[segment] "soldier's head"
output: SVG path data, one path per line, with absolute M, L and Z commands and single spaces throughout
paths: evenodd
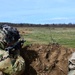
M 2 36 L 2 41 L 8 43 L 6 44 L 10 44 L 10 43 L 18 41 L 18 40 L 20 37 L 18 30 L 15 28 L 7 25 L 3 25 L 1 30 Z

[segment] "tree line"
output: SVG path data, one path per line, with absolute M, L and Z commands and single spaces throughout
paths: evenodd
M 21 27 L 75 27 L 75 24 L 70 23 L 66 24 L 35 24 L 23 23 L 5 23 L 1 22 L 0 25 L 0 26 L 6 24 L 10 26 Z

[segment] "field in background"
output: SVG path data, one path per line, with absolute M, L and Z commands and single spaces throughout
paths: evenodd
M 22 38 L 23 36 L 26 41 L 26 44 L 38 43 L 43 44 L 56 43 L 58 43 L 65 46 L 70 47 L 74 47 L 75 49 L 75 28 L 61 27 L 63 28 L 57 27 L 59 28 L 49 27 L 18 27 L 18 31 L 19 29 L 21 36 L 22 34 Z

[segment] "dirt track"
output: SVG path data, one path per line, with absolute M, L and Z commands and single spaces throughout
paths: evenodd
M 21 51 L 21 54 L 25 60 L 26 64 L 25 70 L 23 74 L 21 75 L 67 75 L 68 71 L 68 58 L 70 55 L 74 50 L 75 49 L 68 49 L 59 45 L 60 44 L 55 44 L 43 45 L 35 44 L 33 45 L 28 46 L 24 47 Z

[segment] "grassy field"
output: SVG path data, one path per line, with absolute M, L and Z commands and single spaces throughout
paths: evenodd
M 48 27 L 19 27 L 18 30 L 19 30 L 21 34 L 27 42 L 26 41 L 27 44 L 36 43 L 45 44 L 54 43 L 58 43 L 65 46 L 70 47 L 74 47 L 75 49 L 75 28 L 70 28 L 64 27 L 60 28 L 56 28 L 50 27 L 52 28 Z

